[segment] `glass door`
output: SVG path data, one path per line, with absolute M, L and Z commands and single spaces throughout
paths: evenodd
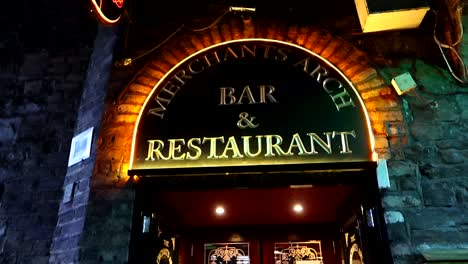
M 249 246 L 249 242 L 242 242 L 238 243 L 204 243 L 204 264 L 250 264 Z
M 275 248 L 274 252 L 275 258 L 275 264 L 324 264 L 321 244 L 321 240 L 313 240 L 305 242 L 283 242 L 275 243 Z

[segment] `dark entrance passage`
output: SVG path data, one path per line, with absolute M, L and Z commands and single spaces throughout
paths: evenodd
M 391 263 L 383 231 L 383 223 L 374 170 L 368 168 L 360 170 L 287 173 L 153 177 L 142 177 L 136 185 L 136 197 L 133 230 L 130 253 L 131 263 L 227 264 L 255 264 L 259 263 L 286 264 Z

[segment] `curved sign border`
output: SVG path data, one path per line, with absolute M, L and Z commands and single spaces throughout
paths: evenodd
M 359 106 L 364 115 L 365 123 L 365 127 L 367 128 L 369 144 L 370 147 L 369 152 L 372 156 L 372 161 L 375 161 L 375 143 L 371 125 L 369 116 L 366 109 L 363 101 L 357 90 L 347 76 L 333 64 L 326 59 L 316 53 L 301 46 L 287 42 L 278 40 L 259 38 L 250 38 L 246 39 L 240 39 L 222 42 L 202 49 L 188 56 L 179 62 L 168 71 L 158 82 L 151 91 L 143 104 L 135 124 L 134 130 L 133 132 L 129 171 L 133 170 L 135 150 L 136 146 L 135 146 L 138 133 L 138 130 L 143 113 L 147 107 L 148 102 L 159 89 L 169 76 L 183 64 L 189 60 L 203 53 L 215 48 L 232 43 L 260 42 L 264 42 L 265 44 L 274 43 L 289 46 L 295 49 L 299 49 L 315 58 L 319 60 L 339 74 L 353 92 L 358 101 Z

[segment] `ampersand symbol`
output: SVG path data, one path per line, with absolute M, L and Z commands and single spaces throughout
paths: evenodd
M 237 123 L 237 125 L 240 129 L 251 128 L 255 128 L 259 126 L 259 124 L 254 124 L 253 121 L 256 118 L 254 117 L 250 117 L 249 119 L 249 115 L 247 112 L 243 112 L 239 114 L 239 118 L 240 118 Z

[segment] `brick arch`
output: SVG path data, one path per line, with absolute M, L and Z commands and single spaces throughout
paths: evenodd
M 146 64 L 124 89 L 115 104 L 108 106 L 101 130 L 96 168 L 99 175 L 100 168 L 105 167 L 109 176 L 108 164 L 114 168 L 114 174 L 118 176 L 111 179 L 105 179 L 98 177 L 105 181 L 120 179 L 118 175 L 126 175 L 130 154 L 134 127 L 139 113 L 146 99 L 159 80 L 179 62 L 198 51 L 226 41 L 253 38 L 262 38 L 283 41 L 301 46 L 321 56 L 339 69 L 353 84 L 363 101 L 369 115 L 375 142 L 375 150 L 380 158 L 390 159 L 388 131 L 398 131 L 394 133 L 401 136 L 401 126 L 403 119 L 401 104 L 395 92 L 378 73 L 367 56 L 348 42 L 321 29 L 309 26 L 289 25 L 264 21 L 244 21 L 239 18 L 232 18 L 207 30 L 200 32 L 186 32 L 167 42 Z

